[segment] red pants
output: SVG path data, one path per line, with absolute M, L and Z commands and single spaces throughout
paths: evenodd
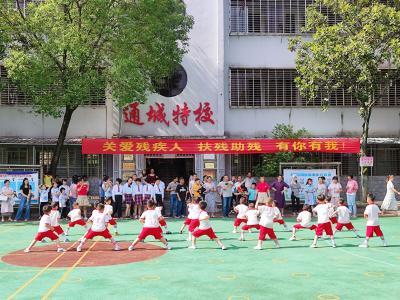
M 193 232 L 192 235 L 197 238 L 201 236 L 206 235 L 211 239 L 216 239 L 217 237 L 214 232 L 212 228 L 209 228 L 205 230 L 198 229 Z
M 82 219 L 81 219 L 71 222 L 68 223 L 68 227 L 74 227 L 75 225 L 86 226 L 86 222 Z
M 49 230 L 45 232 L 38 232 L 36 236 L 35 235 L 35 240 L 38 241 L 42 241 L 44 237 L 45 238 L 48 238 L 54 241 L 58 239 L 58 237 L 53 231 Z
M 234 222 L 234 226 L 237 227 L 241 225 L 241 223 L 247 223 L 247 219 L 244 219 L 236 218 Z
M 255 224 L 253 225 L 244 225 L 242 228 L 242 230 L 248 230 L 252 228 L 254 228 L 258 230 L 260 230 L 260 226 L 259 224 Z
M 90 229 L 89 229 L 85 236 L 86 239 L 92 239 L 97 236 L 101 236 L 107 239 L 111 239 L 112 237 L 112 236 L 108 230 L 108 229 L 103 230 L 105 231 L 97 232 L 93 231 Z
M 116 220 L 112 218 L 113 219 L 110 219 L 108 223 L 113 226 L 117 225 L 117 224 Z
M 299 224 L 295 224 L 293 227 L 298 230 L 303 229 L 315 230 L 317 227 L 318 226 L 312 225 L 309 227 L 303 227 L 303 226 Z
M 324 230 L 326 234 L 330 236 L 333 235 L 332 227 L 331 226 L 331 222 L 327 222 L 327 223 L 318 224 L 317 227 L 316 231 L 316 235 L 319 237 L 322 237 Z
M 53 227 L 54 229 L 53 231 L 59 235 L 63 234 L 64 232 L 62 228 L 60 227 L 62 226 L 57 225 L 59 226 L 55 226 Z
M 271 240 L 276 240 L 277 238 L 274 232 L 273 228 L 268 228 L 260 225 L 259 240 L 263 240 L 263 242 L 266 238 L 266 235 L 268 235 Z
M 159 227 L 155 228 L 143 227 L 143 228 L 138 238 L 141 240 L 145 240 L 145 238 L 151 235 L 152 236 L 156 239 L 158 240 L 162 238 L 163 237 L 162 233 L 162 229 Z
M 351 222 L 349 223 L 344 224 L 342 223 L 337 223 L 336 228 L 336 230 L 341 231 L 343 227 L 345 227 L 349 230 L 353 230 L 354 228 L 354 227 Z
M 184 222 L 185 225 L 189 226 L 191 222 L 191 219 L 187 218 L 186 218 Z
M 276 224 L 277 223 L 281 225 L 285 224 L 284 220 L 282 219 L 275 219 L 273 220 Z
M 381 237 L 383 236 L 383 234 L 381 230 L 379 225 L 377 226 L 367 226 L 366 231 L 366 237 L 373 237 L 374 233 L 375 233 L 376 236 Z
M 200 221 L 197 219 L 192 219 L 190 224 L 189 227 L 189 232 L 194 232 L 195 229 L 200 225 Z
M 165 227 L 163 226 L 167 226 L 167 224 L 165 220 L 166 219 L 161 219 L 159 222 L 160 226 Z
M 331 216 L 330 221 L 332 224 L 336 224 L 337 222 L 337 218 L 336 217 L 332 217 Z

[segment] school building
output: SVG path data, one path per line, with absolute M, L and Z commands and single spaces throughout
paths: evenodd
M 254 138 L 271 137 L 271 131 L 277 123 L 292 124 L 295 129 L 305 128 L 315 137 L 359 137 L 361 133 L 361 122 L 355 100 L 345 92 L 338 92 L 331 97 L 329 111 L 323 112 L 320 108 L 321 98 L 309 103 L 300 96 L 294 82 L 296 74 L 293 54 L 288 49 L 288 38 L 299 35 L 309 37 L 299 31 L 305 22 L 305 10 L 314 0 L 185 0 L 188 14 L 194 17 L 195 22 L 190 34 L 189 51 L 176 71 L 159 86 L 159 92 L 150 96 L 145 105 L 134 103 L 124 109 L 119 109 L 105 96 L 99 96 L 78 109 L 73 116 L 60 162 L 59 175 L 63 177 L 75 174 L 86 174 L 93 177 L 100 177 L 104 174 L 126 177 L 134 172 L 139 173 L 144 169 L 154 168 L 161 177 L 168 179 L 175 175 L 188 175 L 190 171 L 219 177 L 226 173 L 234 175 L 244 174 L 260 162 L 261 154 L 193 154 L 177 155 L 165 154 L 149 155 L 145 154 L 107 155 L 99 154 L 81 155 L 81 138 L 109 138 L 116 137 L 165 139 L 188 139 L 192 138 L 215 139 Z M 0 66 L 0 76 L 3 87 L 0 97 L 0 168 L 4 169 L 11 165 L 42 165 L 45 171 L 49 164 L 62 120 L 36 114 L 32 109 L 30 99 L 21 93 L 9 80 L 5 68 Z M 375 156 L 375 165 L 370 170 L 370 175 L 379 176 L 398 173 L 400 157 L 400 80 L 392 84 L 385 97 L 373 111 L 370 129 L 370 155 Z M 358 160 L 355 154 L 329 154 L 315 154 L 318 161 L 342 162 L 342 174 L 358 174 Z M 335 18 L 325 10 L 331 22 L 335 22 Z

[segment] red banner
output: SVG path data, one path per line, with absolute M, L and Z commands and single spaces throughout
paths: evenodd
M 285 140 L 277 139 L 179 139 L 142 139 L 138 138 L 114 139 L 90 139 L 86 138 L 82 140 L 82 153 L 85 154 L 199 154 L 203 153 L 224 154 L 274 153 L 277 152 L 315 152 L 338 153 L 359 153 L 360 149 L 360 140 L 357 138 L 340 138 L 318 139 L 289 139 Z

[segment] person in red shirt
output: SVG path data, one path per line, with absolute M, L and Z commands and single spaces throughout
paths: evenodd
M 265 177 L 263 176 L 262 176 L 256 186 L 256 199 L 257 199 L 256 203 L 256 207 L 259 205 L 265 205 L 268 199 L 269 197 L 270 199 L 270 188 L 269 184 L 265 181 Z
M 86 176 L 84 174 L 81 179 L 79 183 L 77 185 L 77 194 L 78 196 L 76 201 L 79 205 L 79 206 L 82 212 L 83 210 L 84 219 L 87 220 L 87 207 L 91 205 L 90 204 L 88 199 L 89 187 L 90 189 L 89 183 Z

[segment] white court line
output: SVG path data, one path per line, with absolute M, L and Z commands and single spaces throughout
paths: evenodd
M 344 252 L 357 257 L 366 259 L 372 261 L 373 261 L 380 264 L 385 264 L 394 267 L 399 267 L 399 265 L 395 265 L 384 261 L 379 260 L 364 256 L 356 254 L 353 253 L 343 249 L 339 247 L 335 248 L 337 249 Z M 328 243 L 326 240 L 325 242 L 328 244 Z

